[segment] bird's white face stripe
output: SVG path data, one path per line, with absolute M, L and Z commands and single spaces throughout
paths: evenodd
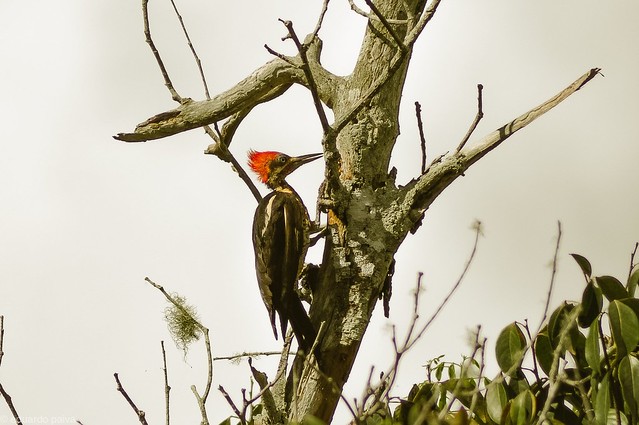
M 273 209 L 273 204 L 275 200 L 276 196 L 273 196 L 269 201 L 264 210 L 265 214 L 264 215 L 264 221 L 262 227 L 262 237 L 264 237 L 266 232 L 268 228 L 268 224 L 270 221 Z

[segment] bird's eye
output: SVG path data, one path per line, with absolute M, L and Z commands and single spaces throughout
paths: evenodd
M 286 157 L 282 155 L 277 158 L 277 161 L 281 163 L 285 163 L 286 161 Z

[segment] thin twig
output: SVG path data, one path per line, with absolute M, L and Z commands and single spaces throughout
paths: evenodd
M 327 134 L 332 132 L 332 129 L 328 122 L 328 120 L 320 99 L 318 88 L 312 73 L 306 52 L 307 50 L 307 46 L 301 43 L 293 27 L 293 23 L 290 21 L 285 21 L 281 19 L 280 20 L 288 30 L 288 38 L 291 38 L 296 46 L 302 61 L 302 68 L 306 77 L 316 110 L 322 126 L 323 132 Z
M 558 230 L 557 231 L 557 237 L 554 255 L 553 257 L 551 277 L 542 318 L 536 333 L 538 334 L 545 321 L 547 317 L 551 298 L 554 287 L 555 279 L 557 270 L 558 256 L 559 249 L 562 235 L 562 230 L 561 223 L 559 220 L 557 223 Z
M 262 351 L 260 352 L 245 352 L 233 355 L 213 357 L 212 361 L 229 360 L 233 361 L 248 357 L 251 358 L 266 356 L 282 355 L 282 351 Z M 290 353 L 291 356 L 295 355 L 294 353 Z
M 142 4 L 145 38 L 157 62 L 163 77 L 165 81 L 165 85 L 171 94 L 173 100 L 181 104 L 186 101 L 177 93 L 174 87 L 159 53 L 151 37 L 148 13 L 148 0 L 143 0 Z M 208 154 L 213 154 L 219 157 L 223 160 L 232 164 L 238 175 L 245 183 L 257 201 L 261 200 L 261 195 L 247 174 L 233 155 L 228 150 L 228 142 L 223 146 L 219 146 L 217 150 L 210 147 L 204 152 Z M 194 57 L 204 88 L 206 99 L 210 99 L 209 89 L 200 59 L 192 43 L 182 17 L 178 10 L 174 0 L 170 0 L 177 16 L 189 47 Z M 216 141 L 216 145 L 223 145 L 222 141 L 216 140 L 210 127 L 209 125 L 203 126 L 206 133 Z
M 223 142 L 220 134 L 215 134 L 209 125 L 204 127 L 206 133 L 216 142 L 210 146 L 203 152 L 206 154 L 214 155 L 223 160 L 230 163 L 238 176 L 247 186 L 258 203 L 262 198 L 262 196 L 250 177 L 235 157 L 230 151 L 227 144 Z
M 406 50 L 401 50 L 397 52 L 390 62 L 389 66 L 381 77 L 380 77 L 372 84 L 370 89 L 362 96 L 357 104 L 351 108 L 352 109 L 333 124 L 333 137 L 339 133 L 356 115 L 381 89 L 386 84 L 399 68 L 403 62 L 407 53 L 414 44 L 422 31 L 435 14 L 441 0 L 433 0 L 420 17 L 416 25 L 409 33 L 404 43 Z M 332 143 L 335 141 L 330 138 L 325 137 L 324 143 L 331 142 L 330 150 L 333 151 Z
M 471 125 L 466 134 L 456 149 L 456 153 L 461 151 L 461 150 L 467 142 L 478 125 L 478 124 L 483 117 L 483 106 L 482 93 L 483 87 L 482 83 L 477 85 L 478 95 L 478 102 L 477 113 Z
M 171 3 L 180 23 L 182 29 L 187 41 L 189 47 L 193 55 L 201 77 L 205 93 L 206 99 L 210 99 L 209 89 L 207 83 L 200 59 L 196 52 L 186 28 L 181 15 L 178 10 L 174 0 L 171 0 Z
M 379 20 L 375 14 L 371 14 L 366 12 L 357 6 L 354 2 L 354 0 L 348 0 L 351 10 L 352 10 L 356 13 L 368 19 L 375 20 Z M 408 23 L 408 21 L 404 19 L 387 19 L 388 22 L 394 24 L 404 24 Z
M 312 33 L 312 38 L 314 38 L 318 35 L 319 31 L 320 30 L 323 23 L 324 17 L 327 11 L 329 2 L 331 0 L 324 0 L 323 3 L 322 9 L 321 11 L 317 22 L 315 28 Z
M 3 397 L 13 416 L 15 423 L 19 425 L 22 425 L 22 422 L 18 413 L 13 403 L 10 395 L 5 391 L 4 387 L 0 383 L 0 393 Z M 3 347 L 4 341 L 4 315 L 0 315 L 0 364 L 2 363 L 2 359 L 4 355 Z
M 169 302 L 170 302 L 184 314 L 191 318 L 201 332 L 204 334 L 205 346 L 207 354 L 207 364 L 208 368 L 206 385 L 203 394 L 200 396 L 194 384 L 190 387 L 196 398 L 201 412 L 203 424 L 208 424 L 207 414 L 205 405 L 211 388 L 213 375 L 212 358 L 211 348 L 208 328 L 204 326 L 194 317 L 164 289 L 161 285 L 157 284 L 147 277 L 144 280 L 150 284 L 161 292 Z
M 149 46 L 155 58 L 165 81 L 165 85 L 169 91 L 174 101 L 181 103 L 183 102 L 183 98 L 178 94 L 173 85 L 159 53 L 151 37 L 148 13 L 148 0 L 142 0 L 142 7 L 144 27 L 145 40 Z
M 145 38 L 156 60 L 165 81 L 165 85 L 171 94 L 173 100 L 182 104 L 185 100 L 178 94 L 173 85 L 159 53 L 151 37 L 148 13 L 148 0 L 143 0 L 142 3 Z M 238 175 L 245 183 L 257 201 L 261 200 L 261 196 L 258 190 L 240 164 L 232 154 L 228 150 L 228 143 L 225 147 L 217 146 L 221 148 L 217 150 L 209 148 L 205 153 L 216 155 L 222 159 L 232 164 Z M 201 63 L 201 61 L 192 43 L 182 17 L 178 10 L 174 0 L 170 0 L 177 16 L 190 49 L 195 59 L 204 88 L 206 98 L 210 99 L 207 81 Z M 207 134 L 215 140 L 214 133 L 208 125 L 203 127 Z M 216 145 L 222 145 L 221 140 L 216 140 Z
M 475 256 L 478 246 L 479 238 L 482 234 L 481 222 L 477 220 L 474 225 L 475 233 L 475 238 L 472 250 L 461 274 L 456 282 L 444 299 L 430 318 L 424 325 L 413 339 L 413 340 L 406 344 L 403 351 L 406 351 L 412 347 L 421 337 L 439 315 L 441 311 L 447 304 L 461 284 L 465 277 Z
M 406 53 L 407 48 L 403 41 L 400 39 L 397 33 L 388 21 L 374 4 L 371 0 L 365 0 L 366 4 L 370 7 L 371 10 L 380 21 L 385 28 L 389 33 L 397 45 L 399 49 Z
M 234 412 L 238 418 L 241 418 L 241 414 L 239 410 L 233 401 L 228 393 L 221 384 L 220 386 L 219 384 L 218 389 L 220 391 L 227 402 L 231 407 Z
M 0 365 L 1 365 L 4 354 L 3 348 L 4 334 L 4 315 L 0 315 Z
M 421 111 L 421 106 L 419 102 L 415 100 L 415 107 L 417 122 L 419 133 L 420 138 L 421 156 L 421 174 L 424 174 L 426 170 L 426 160 L 427 156 L 426 151 L 426 142 L 424 133 L 423 126 Z
M 166 425 L 170 425 L 170 392 L 171 388 L 168 381 L 168 375 L 166 358 L 166 354 L 164 345 L 164 341 L 161 341 L 161 346 L 163 363 L 164 383 L 165 407 L 165 421 Z
M 274 395 L 271 391 L 266 391 L 262 396 L 261 404 L 265 412 L 267 420 L 264 422 L 281 423 L 281 416 L 276 403 Z M 248 358 L 248 363 L 253 377 L 261 389 L 268 387 L 268 376 L 263 372 L 254 367 L 252 362 L 252 358 Z M 249 407 L 253 411 L 253 406 L 243 394 L 243 412 L 246 412 Z M 253 380 L 251 380 L 251 385 L 249 395 L 252 399 L 253 395 Z
M 285 55 L 276 51 L 270 47 L 266 44 L 265 43 L 263 47 L 272 55 L 275 56 L 289 64 L 295 67 L 299 66 L 299 65 L 295 63 L 292 59 Z
M 481 347 L 479 343 L 479 330 L 476 334 L 472 352 L 470 356 L 464 361 L 460 365 L 460 375 L 451 394 L 451 398 L 448 404 L 439 412 L 438 419 L 439 423 L 443 423 L 448 413 L 458 399 L 461 393 L 462 389 L 462 385 L 467 374 L 469 369 L 468 362 L 472 365 L 472 361 L 477 353 L 477 352 Z
M 3 397 L 12 414 L 16 424 L 18 425 L 22 425 L 22 422 L 16 410 L 11 397 L 5 390 L 2 385 L 1 383 L 0 386 L 0 393 Z
M 148 425 L 145 416 L 145 412 L 138 408 L 126 391 L 123 387 L 119 379 L 118 373 L 114 373 L 114 377 L 117 385 L 116 389 L 120 392 L 125 399 L 129 404 L 136 414 L 141 424 Z
M 537 361 L 536 349 L 534 344 L 531 344 L 530 348 L 531 350 L 533 365 L 532 371 L 534 375 L 537 382 L 539 382 L 541 378 L 540 378 L 538 370 L 539 368 Z M 529 320 L 525 318 L 524 327 L 529 340 L 532 341 L 533 339 L 528 321 Z M 540 328 L 538 328 L 536 336 L 539 334 Z
M 616 384 L 614 376 L 612 372 L 611 360 L 606 347 L 606 342 L 602 326 L 602 320 L 598 320 L 598 331 L 599 339 L 602 345 L 603 349 L 604 359 L 607 369 L 610 374 L 610 381 L 609 390 L 611 394 L 612 407 L 614 408 L 616 414 L 617 424 L 621 425 L 621 421 L 619 409 L 617 407 L 617 400 L 622 400 L 621 394 L 619 394 L 619 388 Z
M 629 279 L 632 274 L 633 270 L 635 266 L 636 265 L 634 261 L 636 253 L 639 248 L 639 242 L 636 242 L 633 251 L 631 252 L 630 259 L 630 265 L 629 269 L 628 278 Z M 0 356 L 1 354 L 1 346 L 0 348 Z M 633 295 L 632 293 L 631 296 Z
M 538 417 L 537 425 L 544 425 L 548 420 L 547 416 L 552 404 L 555 400 L 555 397 L 563 381 L 562 377 L 559 373 L 559 365 L 564 349 L 569 342 L 570 337 L 569 334 L 577 324 L 577 318 L 582 307 L 578 305 L 568 315 L 564 323 L 566 324 L 561 331 L 559 335 L 559 342 L 553 352 L 553 360 L 550 372 L 548 375 L 548 379 L 550 384 L 546 400 L 542 409 Z
M 483 376 L 485 367 L 485 350 L 487 339 L 488 338 L 484 338 L 481 343 L 481 349 L 480 366 L 478 376 L 478 380 L 477 387 L 479 387 L 481 377 Z M 469 409 L 469 413 L 473 416 L 476 416 L 474 410 L 476 407 L 479 400 L 479 392 L 474 392 L 472 398 L 471 405 Z M 477 333 L 480 333 L 481 327 L 479 324 Z
M 252 406 L 256 401 L 270 393 L 270 389 L 280 382 L 280 381 L 286 372 L 286 367 L 280 368 L 279 369 L 274 380 L 269 383 L 265 383 L 266 376 L 261 376 L 258 380 L 258 384 L 260 387 L 260 392 L 254 396 L 247 398 L 245 390 L 242 388 L 242 395 L 243 399 L 242 404 L 242 409 L 240 410 L 222 385 L 218 386 L 218 389 L 221 393 L 240 421 L 241 424 L 247 424 L 246 417 L 248 408 Z M 289 350 L 292 340 L 292 332 L 289 332 L 285 341 L 285 351 Z M 253 368 L 252 364 L 249 360 L 249 365 L 254 376 L 262 373 Z M 269 404 L 269 410 L 272 410 L 272 404 Z M 271 395 L 271 403 L 274 400 Z M 277 418 L 269 418 L 273 420 Z
M 401 346 L 397 345 L 395 330 L 393 326 L 393 335 L 392 340 L 395 350 L 395 357 L 394 362 L 386 374 L 385 383 L 386 387 L 380 394 L 376 396 L 376 400 L 371 406 L 375 408 L 385 397 L 387 397 L 393 386 L 397 376 L 401 358 L 408 350 L 412 348 L 439 315 L 441 311 L 459 287 L 464 279 L 476 254 L 479 238 L 482 233 L 481 228 L 481 224 L 478 220 L 474 225 L 475 231 L 475 239 L 471 253 L 460 276 L 447 295 L 427 322 L 419 330 L 416 335 L 414 334 L 417 321 L 419 317 L 418 311 L 419 297 L 423 273 L 419 273 L 415 294 L 413 316 L 404 340 Z M 363 420 L 369 414 L 366 412 L 358 419 Z
M 564 379 L 564 382 L 576 388 L 582 401 L 584 409 L 588 423 L 595 423 L 595 418 L 594 411 L 587 391 L 584 384 L 590 380 L 589 376 L 585 378 L 582 377 L 578 367 L 573 369 L 573 370 L 577 379 L 576 382 L 568 379 Z M 574 358 L 572 354 L 570 355 Z
M 393 76 L 403 63 L 407 53 L 416 41 L 418 36 L 430 20 L 434 15 L 441 0 L 433 0 L 428 7 L 422 14 L 417 24 L 408 35 L 404 44 L 407 49 L 397 51 L 384 73 L 372 84 L 370 88 L 360 99 L 358 103 L 351 108 L 348 112 L 338 119 L 336 119 L 333 125 L 333 134 L 324 136 L 323 145 L 326 146 L 328 151 L 332 152 L 336 150 L 334 146 L 335 141 L 335 137 L 356 115 L 381 89 Z

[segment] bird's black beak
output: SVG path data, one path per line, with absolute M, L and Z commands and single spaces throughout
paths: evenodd
M 287 174 L 292 172 L 301 166 L 305 164 L 313 161 L 319 158 L 323 157 L 323 153 L 315 153 L 309 154 L 290 158 L 287 165 Z

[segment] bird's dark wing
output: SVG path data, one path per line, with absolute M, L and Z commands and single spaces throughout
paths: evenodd
M 304 236 L 298 221 L 300 211 L 292 193 L 273 191 L 260 202 L 255 214 L 253 228 L 253 241 L 255 253 L 255 263 L 258 282 L 262 297 L 268 311 L 276 338 L 277 334 L 275 327 L 275 311 L 280 317 L 282 336 L 286 331 L 288 317 L 286 313 L 286 306 L 282 304 L 294 290 L 295 284 L 300 266 L 300 257 L 304 248 Z
M 307 314 L 295 290 L 298 274 L 303 264 L 308 244 L 308 214 L 300 199 L 294 192 L 282 191 L 273 191 L 260 201 L 254 217 L 253 238 L 257 278 L 263 300 L 268 310 L 275 337 L 278 338 L 275 323 L 275 313 L 279 314 L 281 334 L 285 335 L 289 321 L 291 322 L 300 346 L 307 350 L 306 341 L 314 338 L 314 332 Z

